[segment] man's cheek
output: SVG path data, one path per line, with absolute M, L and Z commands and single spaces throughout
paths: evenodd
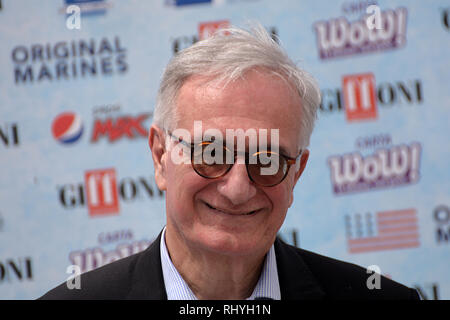
M 289 208 L 292 206 L 294 198 L 294 194 L 295 186 L 294 176 L 289 176 L 290 180 L 286 181 L 290 183 L 287 183 L 286 186 L 285 193 L 287 197 L 286 202 L 287 200 L 287 208 Z
M 293 189 L 291 193 L 290 191 L 289 202 L 288 208 L 290 208 L 292 206 L 293 200 Z

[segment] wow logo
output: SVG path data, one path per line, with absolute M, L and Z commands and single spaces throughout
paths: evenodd
M 364 157 L 358 152 L 341 155 L 332 156 L 328 158 L 328 162 L 330 169 L 331 180 L 333 185 L 333 190 L 335 194 L 342 194 L 366 191 L 416 183 L 419 178 L 419 167 L 421 148 L 420 143 L 414 142 L 408 145 L 404 144 L 376 150 L 373 154 Z

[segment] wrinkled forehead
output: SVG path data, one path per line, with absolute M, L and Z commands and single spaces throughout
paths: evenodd
M 239 130 L 246 132 L 256 131 L 258 137 L 264 134 L 270 143 L 273 133 L 277 131 L 280 140 L 284 141 L 288 148 L 296 148 L 299 142 L 301 121 L 301 100 L 298 94 L 288 82 L 280 76 L 255 70 L 246 74 L 244 78 L 228 82 L 215 80 L 204 76 L 194 76 L 185 81 L 179 92 L 176 103 L 177 120 L 177 126 L 190 130 L 192 135 L 194 134 L 195 123 L 202 122 L 202 132 L 210 133 L 216 130 L 220 131 L 223 137 L 226 137 L 227 131 L 239 132 Z

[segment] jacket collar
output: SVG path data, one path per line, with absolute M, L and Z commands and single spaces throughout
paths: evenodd
M 299 250 L 286 244 L 277 238 L 274 244 L 282 300 L 315 300 L 322 299 L 326 296 L 319 284 L 301 257 Z M 131 288 L 127 296 L 128 299 L 167 300 L 161 264 L 160 247 L 162 231 L 155 240 L 138 258 L 135 264 L 132 280 Z
M 275 252 L 277 260 L 277 264 L 280 286 L 282 300 L 320 300 L 325 298 L 325 294 L 321 287 L 304 261 L 301 256 L 299 249 L 288 245 L 279 239 L 277 238 L 275 242 Z
M 152 244 L 141 254 L 137 260 L 133 271 L 131 288 L 127 296 L 127 299 L 139 299 L 162 300 L 167 300 L 167 295 L 165 289 L 161 264 L 160 250 L 161 232 Z

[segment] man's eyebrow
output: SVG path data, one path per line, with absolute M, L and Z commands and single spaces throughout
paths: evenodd
M 293 158 L 294 157 L 290 156 L 288 151 L 282 146 L 278 146 L 278 147 L 280 154 Z
M 220 144 L 227 146 L 227 142 L 226 139 L 219 139 L 215 140 L 214 138 L 216 138 L 214 136 L 208 137 L 210 136 L 205 136 L 205 140 L 204 141 L 217 143 Z M 296 156 L 291 156 L 285 147 L 279 145 L 277 146 L 276 146 L 280 154 L 284 155 L 291 158 L 293 158 Z M 267 143 L 267 149 L 265 150 L 272 150 L 272 145 L 269 143 Z M 259 144 L 257 144 L 257 149 L 259 148 Z
M 292 158 L 295 156 L 291 156 L 287 150 L 288 149 L 282 146 L 278 145 L 276 146 L 275 146 L 278 150 L 278 152 L 282 155 Z M 267 147 L 268 150 L 272 150 L 272 145 L 270 144 L 268 144 Z

